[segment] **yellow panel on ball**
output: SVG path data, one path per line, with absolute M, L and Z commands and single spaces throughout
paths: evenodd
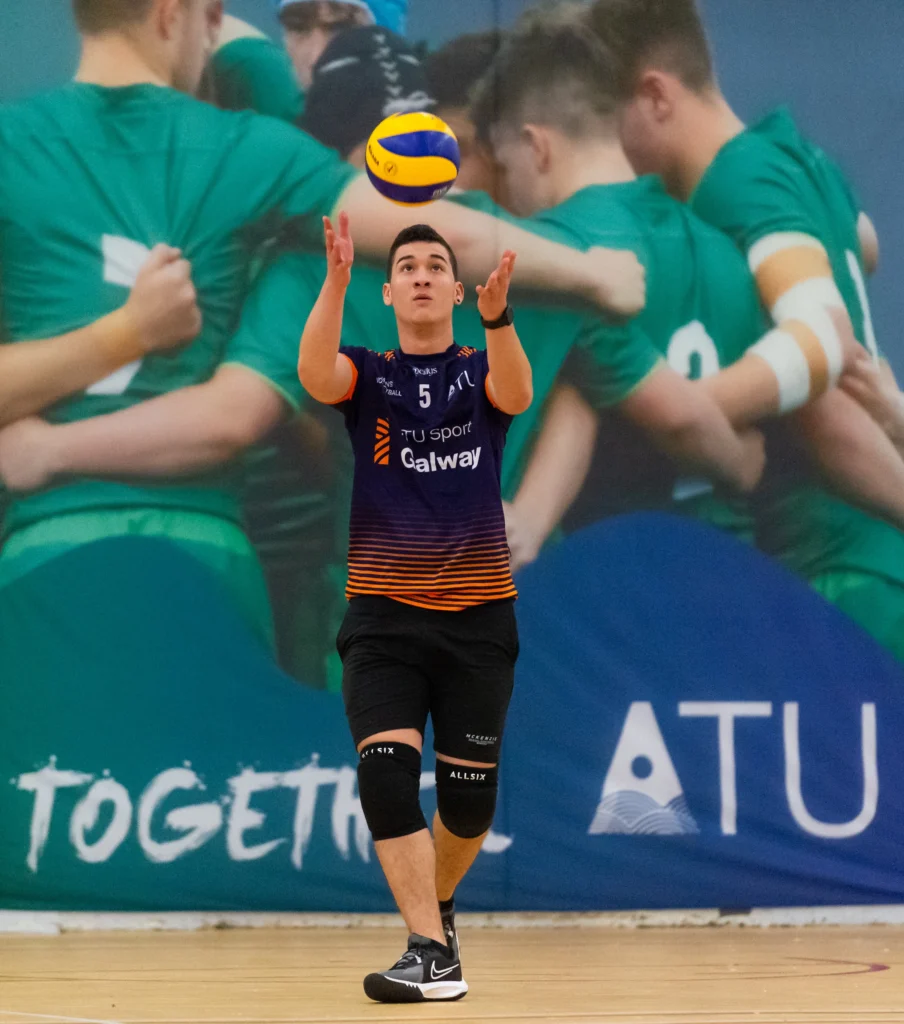
M 460 154 L 456 136 L 440 117 L 424 112 L 391 115 L 373 131 L 367 146 L 366 167 L 369 178 L 379 192 L 392 201 L 405 206 L 421 206 L 440 198 L 454 185 L 460 166 Z

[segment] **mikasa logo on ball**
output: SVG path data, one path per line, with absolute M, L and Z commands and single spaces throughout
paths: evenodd
M 370 181 L 379 192 L 393 202 L 408 206 L 424 205 L 444 196 L 454 184 L 458 176 L 461 160 L 457 139 L 449 127 L 439 118 L 423 110 L 390 115 L 375 129 L 368 141 L 366 152 L 366 168 Z

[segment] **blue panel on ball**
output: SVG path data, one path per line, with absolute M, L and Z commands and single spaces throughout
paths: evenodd
M 404 204 L 424 204 L 438 199 L 445 195 L 454 184 L 454 180 L 430 185 L 413 187 L 390 183 L 378 177 L 367 166 L 367 173 L 373 185 L 379 192 L 392 201 Z
M 385 150 L 398 156 L 415 158 L 433 156 L 448 159 L 458 170 L 460 166 L 460 154 L 458 144 L 454 137 L 442 132 L 429 130 L 401 134 L 378 139 L 379 143 Z

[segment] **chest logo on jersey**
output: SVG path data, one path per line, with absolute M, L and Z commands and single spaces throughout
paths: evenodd
M 407 468 L 420 473 L 427 473 L 466 468 L 476 469 L 480 460 L 481 446 L 475 449 L 444 455 L 437 455 L 434 451 L 429 452 L 426 458 L 415 458 L 413 450 L 409 448 L 403 449 L 401 453 L 402 464 Z
M 448 396 L 449 400 L 453 397 L 457 391 L 463 391 L 466 386 L 472 388 L 476 386 L 474 381 L 471 380 L 468 370 L 466 370 L 462 372 L 450 386 Z

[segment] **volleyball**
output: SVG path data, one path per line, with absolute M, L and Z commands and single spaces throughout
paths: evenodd
M 434 115 L 422 111 L 391 115 L 379 124 L 369 139 L 366 155 L 366 167 L 370 180 L 378 191 L 393 202 L 407 206 L 421 206 L 441 198 L 454 185 L 460 166 L 460 152 L 456 137 L 446 123 Z

